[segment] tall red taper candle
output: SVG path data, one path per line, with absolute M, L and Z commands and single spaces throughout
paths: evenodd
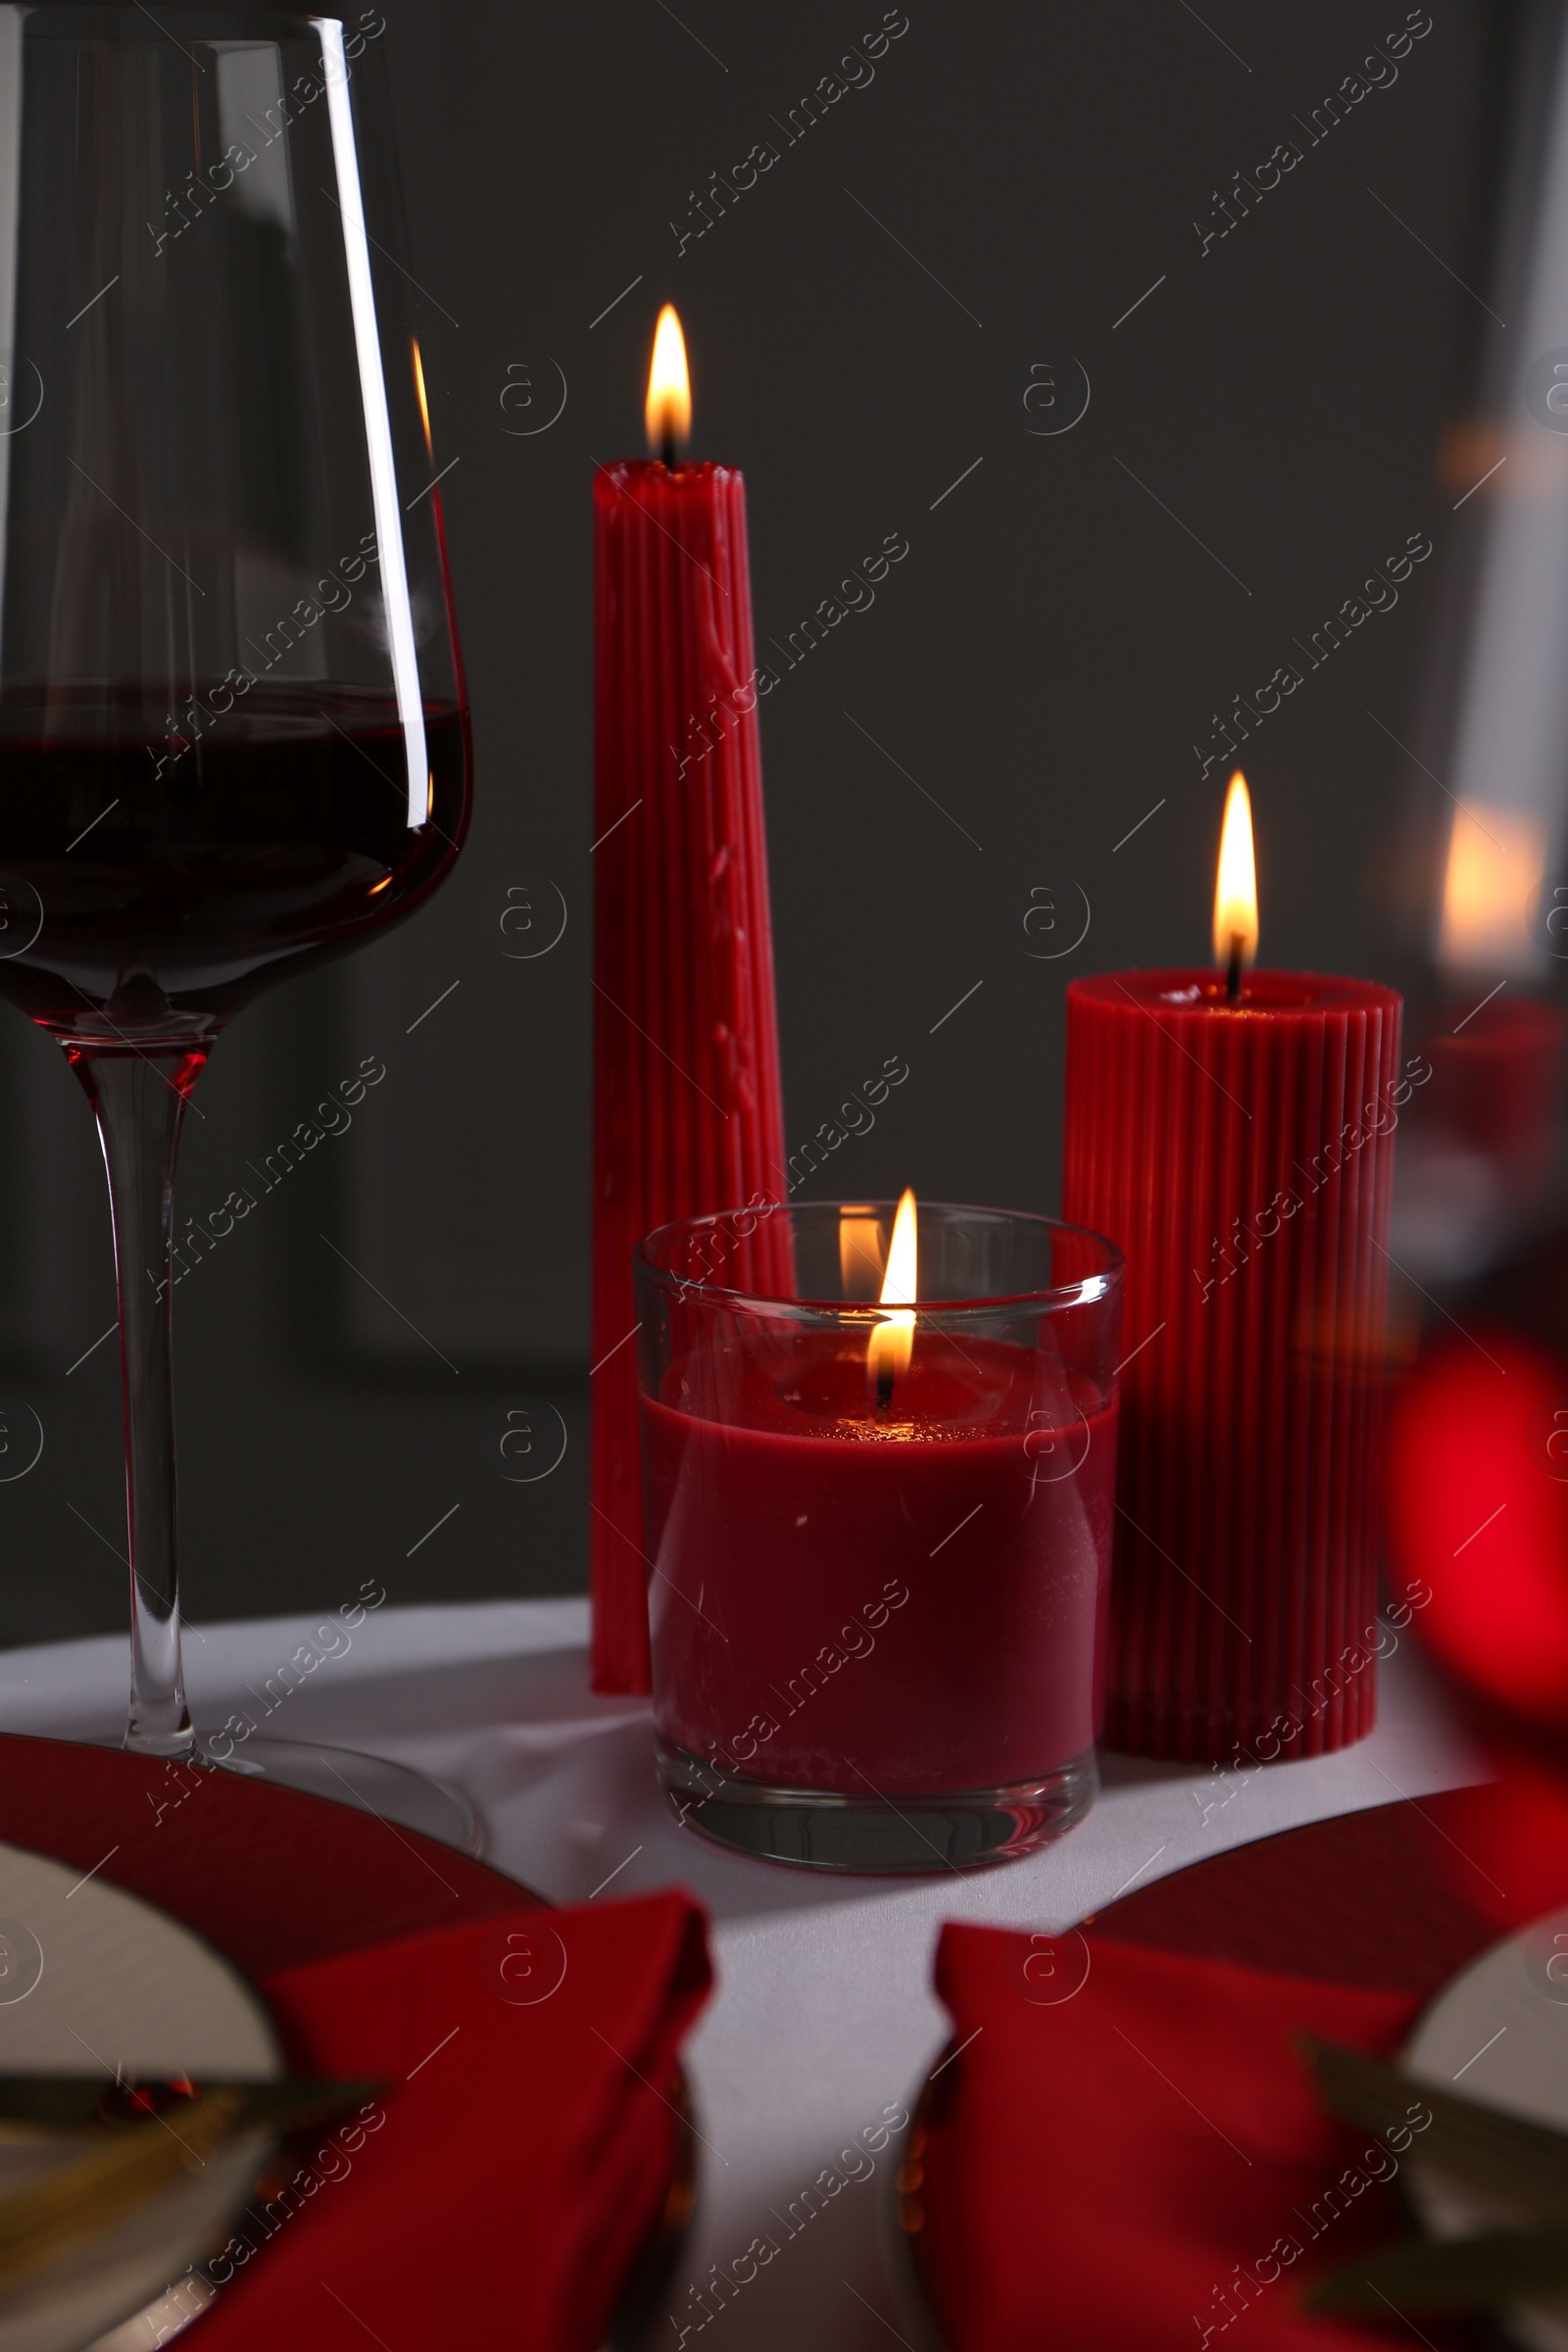
M 647 1691 L 651 1685 L 631 1254 L 645 1234 L 670 1220 L 780 1199 L 786 1180 L 743 477 L 731 467 L 653 462 L 608 465 L 595 477 L 596 685 L 594 1165 L 590 1517 L 593 1686 L 601 1691 Z M 650 438 L 671 461 L 685 421 L 650 384 Z M 759 1280 L 777 1280 L 771 1220 L 759 1220 Z M 655 369 L 668 344 L 675 314 L 662 316 Z
M 1394 1125 L 1410 1089 L 1398 1071 L 1401 1002 L 1392 989 L 1350 979 L 1243 969 L 1216 912 L 1217 971 L 1132 971 L 1074 982 L 1068 989 L 1063 1216 L 1113 1238 L 1128 1257 L 1115 1554 L 1105 1733 L 1108 1746 L 1155 1757 L 1246 1764 L 1325 1752 L 1360 1738 L 1374 1722 L 1380 1410 Z

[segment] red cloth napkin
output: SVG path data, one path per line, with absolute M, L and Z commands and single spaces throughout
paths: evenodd
M 1293 2043 L 1304 2032 L 1382 2051 L 1397 2042 L 1419 2004 L 1405 1996 L 1241 1968 L 1230 1963 L 1070 1935 L 1053 1939 L 949 1923 L 939 1942 L 935 1976 L 962 2053 L 936 2077 L 920 2191 L 928 2285 L 952 2352 L 1036 2352 L 1047 2343 L 1088 2352 L 1225 2344 L 1234 2325 L 1250 2352 L 1386 2351 L 1388 2335 L 1299 2315 L 1300 2281 L 1399 2233 L 1403 2225 L 1388 2186 L 1404 2159 L 1384 2137 L 1336 2126 L 1319 2107 Z M 1047 2002 L 1072 1983 L 1089 1955 L 1089 1975 L 1076 1994 Z
M 220 2288 L 200 2331 L 205 2352 L 342 2352 L 346 2344 L 439 2345 L 447 2352 L 585 2352 L 601 2343 L 629 2269 L 662 2209 L 672 2173 L 677 2122 L 670 2104 L 678 2048 L 711 1984 L 701 1911 L 673 1890 L 618 1904 L 557 1912 L 524 1909 L 282 1971 L 262 1984 L 296 2069 L 382 2078 L 389 2088 L 366 2113 L 295 2143 L 289 2187 L 242 2215 L 227 2247 L 200 2271 Z

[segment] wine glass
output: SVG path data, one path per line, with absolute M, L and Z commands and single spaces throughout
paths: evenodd
M 452 868 L 468 818 L 470 744 L 420 362 L 411 314 L 377 11 L 353 21 L 237 8 L 46 0 L 0 10 L 0 990 L 59 1040 L 94 1109 L 110 1184 L 122 1340 L 132 1625 L 128 1747 L 156 1757 L 197 1759 L 180 1662 L 171 1340 L 172 1170 L 184 1104 L 226 1022 L 260 990 L 376 936 L 419 906 Z

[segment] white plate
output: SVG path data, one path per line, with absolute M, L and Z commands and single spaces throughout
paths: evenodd
M 264 2008 L 238 1974 L 187 1929 L 122 1889 L 27 1851 L 0 1842 L 0 2073 L 102 2074 L 107 2083 L 121 2068 L 127 2076 L 268 2079 L 282 2073 L 282 2055 Z M 136 2314 L 222 2239 L 229 2217 L 245 2205 L 270 2142 L 254 2134 L 223 2149 L 205 2168 L 23 2290 L 0 2299 L 0 2352 L 79 2352 Z M 47 2151 L 0 2144 L 0 2194 L 9 2193 L 59 2160 Z M 137 2323 L 121 2340 L 149 2345 L 157 2332 Z M 203 2298 L 188 2289 L 180 2316 L 194 2316 Z
M 1424 2013 L 1402 2056 L 1405 2069 L 1418 2079 L 1538 2123 L 1568 2130 L 1568 1910 L 1562 1910 L 1490 1949 L 1452 1981 Z M 1444 2238 L 1472 2233 L 1488 2227 L 1522 2227 L 1530 2217 L 1498 2201 L 1412 2164 L 1409 2175 L 1410 2199 L 1430 2234 Z M 1521 2308 L 1507 2316 L 1509 2336 L 1534 2352 L 1568 2352 L 1568 2297 Z

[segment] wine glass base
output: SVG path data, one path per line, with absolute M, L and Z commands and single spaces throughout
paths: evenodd
M 460 1790 L 424 1773 L 383 1757 L 328 1744 L 262 1736 L 246 1739 L 243 1749 L 218 1760 L 203 1743 L 204 1760 L 218 1769 L 284 1787 L 368 1812 L 396 1828 L 408 1829 L 474 1857 L 482 1851 L 483 1834 L 472 1807 Z

